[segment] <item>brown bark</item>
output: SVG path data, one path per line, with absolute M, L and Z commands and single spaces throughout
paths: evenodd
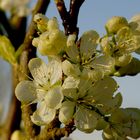
M 72 34 L 76 34 L 78 39 L 79 28 L 77 26 L 78 17 L 79 11 L 81 6 L 85 0 L 71 0 L 70 3 L 70 7 L 69 11 L 67 11 L 64 1 L 65 0 L 55 0 L 56 5 L 59 13 L 62 20 L 65 31 L 66 36 L 67 35 Z

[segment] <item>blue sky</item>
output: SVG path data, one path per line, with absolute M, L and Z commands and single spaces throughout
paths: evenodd
M 134 15 L 140 13 L 140 0 L 86 0 L 81 8 L 79 16 L 79 20 L 78 25 L 80 29 L 80 34 L 81 34 L 85 31 L 92 29 L 96 30 L 102 36 L 105 32 L 104 26 L 107 20 L 113 16 L 123 16 L 129 19 Z M 122 93 L 123 97 L 123 102 L 122 106 L 125 107 L 136 107 L 140 108 L 140 85 L 139 87 L 140 81 L 140 75 L 138 75 L 134 77 L 130 77 L 116 78 L 120 86 L 119 91 Z M 76 131 L 72 136 L 74 140 L 84 140 L 86 139 L 91 140 L 95 139 L 96 140 L 102 140 L 101 135 L 100 133 L 89 134 L 87 135 L 83 133 Z M 58 17 L 59 22 L 61 25 L 61 19 L 60 21 L 59 15 L 54 4 L 54 1 L 52 1 L 46 15 L 50 18 L 54 16 Z M 69 0 L 65 0 L 68 6 Z M 61 27 L 63 30 L 62 26 Z

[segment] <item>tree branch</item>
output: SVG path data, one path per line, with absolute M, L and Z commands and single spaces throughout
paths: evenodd
M 8 114 L 3 128 L 2 139 L 3 140 L 9 140 L 11 135 L 14 130 L 19 129 L 20 125 L 21 118 L 21 114 L 20 103 L 16 98 L 14 94 L 12 96 L 12 97 L 9 109 L 10 113 Z M 18 82 L 19 82 L 18 79 L 18 67 L 16 66 L 12 68 L 13 72 L 12 70 L 13 75 L 12 76 L 13 80 L 12 83 L 13 81 L 12 85 L 13 83 L 12 93 L 15 93 L 14 92 L 15 88 Z
M 36 139 L 37 140 L 61 140 L 61 138 L 66 136 L 67 138 L 76 128 L 74 125 L 74 121 L 72 121 L 67 125 L 63 128 L 61 128 L 57 127 L 57 124 L 60 123 L 58 119 L 57 118 L 55 119 L 48 125 L 47 125 Z
M 69 11 L 71 23 L 72 25 L 71 26 L 71 30 L 74 32 L 79 33 L 79 28 L 77 26 L 78 17 L 80 8 L 83 3 L 85 0 L 71 0 L 70 3 L 70 7 Z
M 79 28 L 77 26 L 78 17 L 79 11 L 81 6 L 85 0 L 71 0 L 70 3 L 70 8 L 69 13 L 67 10 L 65 6 L 65 4 L 63 0 L 55 0 L 56 5 L 61 18 L 63 22 L 63 25 L 65 30 L 65 34 L 67 35 L 72 34 L 76 34 L 78 38 Z
M 67 11 L 66 6 L 65 8 L 65 4 L 63 0 L 55 0 L 56 5 L 58 10 L 63 23 L 62 23 L 64 27 L 65 31 L 65 34 L 68 35 L 70 34 L 70 26 L 69 24 L 70 20 L 69 22 L 70 18 L 69 16 L 70 16 L 68 12 Z

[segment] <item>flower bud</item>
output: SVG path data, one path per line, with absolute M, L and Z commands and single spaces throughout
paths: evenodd
M 138 15 L 135 15 L 131 18 L 129 22 L 130 22 L 129 25 L 131 29 L 135 30 L 140 31 L 140 14 L 136 14 Z
M 24 138 L 24 134 L 19 130 L 17 130 L 13 132 L 11 136 L 11 140 L 23 140 Z
M 107 22 L 105 26 L 109 34 L 116 34 L 118 30 L 122 28 L 123 27 L 128 26 L 128 23 L 125 17 L 115 16 L 113 17 L 109 20 Z
M 48 21 L 48 28 L 47 26 L 48 31 L 57 30 L 59 29 L 59 25 L 56 17 L 54 17 Z
M 37 25 L 38 30 L 42 33 L 46 31 L 47 31 L 47 27 L 49 19 L 44 15 L 39 13 L 34 16 L 34 21 Z

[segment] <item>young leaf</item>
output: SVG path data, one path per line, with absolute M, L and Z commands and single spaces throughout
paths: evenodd
M 16 63 L 15 52 L 14 46 L 12 44 L 9 39 L 5 36 L 0 36 L 0 57 L 1 57 L 5 60 L 9 62 L 11 64 L 15 64 Z

